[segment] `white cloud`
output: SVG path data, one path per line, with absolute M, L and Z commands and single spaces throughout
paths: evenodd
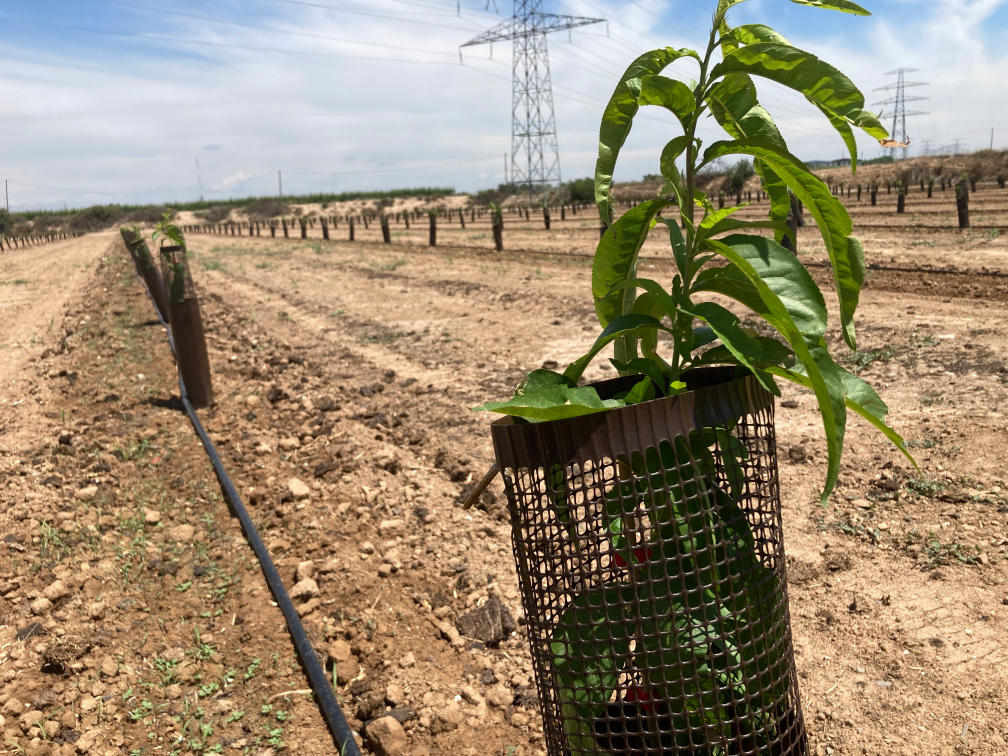
M 12 208 L 196 199 L 199 193 L 194 157 L 198 157 L 207 196 L 275 194 L 278 170 L 283 170 L 283 193 L 417 185 L 452 185 L 470 191 L 501 181 L 500 159 L 510 146 L 510 45 L 495 44 L 492 62 L 487 48 L 465 48 L 466 66 L 457 65 L 457 45 L 503 18 L 470 11 L 468 19 L 453 19 L 454 6 L 440 14 L 382 0 L 372 3 L 374 12 L 412 20 L 403 23 L 265 0 L 257 3 L 192 10 L 199 15 L 219 15 L 252 24 L 393 46 L 395 50 L 360 47 L 172 17 L 158 18 L 156 33 L 207 42 L 311 52 L 445 61 L 448 65 L 397 63 L 88 36 L 84 53 L 77 44 L 0 43 L 0 99 L 5 105 L 0 165 L 11 182 Z M 928 119 L 912 122 L 911 135 L 937 145 L 958 137 L 982 147 L 993 124 L 1006 124 L 994 142 L 1008 145 L 1008 102 L 997 93 L 1008 72 L 1004 48 L 983 45 L 986 24 L 1006 0 L 942 0 L 927 4 L 913 0 L 902 18 L 865 20 L 865 38 L 856 45 L 830 34 L 829 13 L 809 11 L 819 25 L 792 39 L 844 69 L 866 91 L 887 81 L 880 74 L 900 65 L 921 68 L 920 78 L 931 82 Z M 601 25 L 550 36 L 549 44 L 563 176 L 571 178 L 593 174 L 601 110 L 620 74 L 637 53 L 659 44 L 694 45 L 709 19 L 689 3 L 652 0 L 557 0 L 551 10 L 610 18 L 609 38 Z M 842 142 L 803 98 L 767 85 L 763 96 L 799 157 L 839 157 Z M 651 107 L 635 124 L 616 178 L 633 178 L 656 170 L 661 147 L 675 133 L 668 115 Z M 760 13 L 772 24 L 780 3 L 766 3 Z M 859 142 L 869 157 L 878 153 L 870 138 Z M 696 70 L 688 65 L 675 68 L 686 81 Z M 704 123 L 701 134 L 708 143 L 716 133 Z M 409 48 L 445 53 L 439 57 L 405 51 Z M 388 172 L 397 165 L 420 169 Z
M 239 171 L 239 172 L 228 177 L 215 184 L 211 184 L 211 188 L 215 190 L 225 189 L 223 190 L 231 189 L 237 185 L 243 183 L 252 177 L 243 171 Z

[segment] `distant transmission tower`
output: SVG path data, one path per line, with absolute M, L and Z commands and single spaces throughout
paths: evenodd
M 602 19 L 542 13 L 542 0 L 514 0 L 513 17 L 474 38 L 460 47 L 465 47 L 505 40 L 513 41 L 513 67 L 511 184 L 527 186 L 530 197 L 544 194 L 547 186 L 562 183 L 546 36 L 550 32 L 565 30 L 603 22 Z
M 872 91 L 890 91 L 895 90 L 895 97 L 876 102 L 873 105 L 893 105 L 892 113 L 882 113 L 880 118 L 892 117 L 893 121 L 890 137 L 898 142 L 907 143 L 906 120 L 907 116 L 924 115 L 929 113 L 922 111 L 906 111 L 906 102 L 926 100 L 926 97 L 907 97 L 905 90 L 912 87 L 926 86 L 927 82 L 906 82 L 904 78 L 905 73 L 918 71 L 918 69 L 908 69 L 900 68 L 886 73 L 885 76 L 897 75 L 897 82 L 878 88 Z M 907 147 L 889 149 L 891 156 L 895 159 L 897 149 L 902 149 L 902 158 L 907 159 Z

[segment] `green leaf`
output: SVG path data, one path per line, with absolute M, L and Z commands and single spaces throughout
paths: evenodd
M 797 243 L 793 233 L 786 223 L 771 220 L 761 221 L 743 221 L 739 219 L 731 218 L 725 218 L 709 229 L 702 232 L 702 237 L 699 233 L 697 239 L 716 236 L 720 234 L 742 229 L 764 228 L 776 230 L 779 233 L 788 235 Z
M 527 374 L 526 378 L 522 382 L 516 389 L 515 394 L 516 396 L 524 393 L 554 386 L 567 386 L 571 388 L 576 387 L 576 383 L 570 381 L 567 377 L 560 373 L 545 369 L 538 369 Z
M 718 6 L 715 14 L 715 18 L 720 18 L 733 6 L 746 0 L 719 0 Z
M 891 427 L 884 422 L 889 409 L 871 386 L 842 368 L 837 367 L 844 389 L 846 406 L 865 419 L 888 438 L 907 458 L 919 470 L 917 462 L 909 452 L 904 439 Z M 766 368 L 770 372 L 807 388 L 810 384 L 808 376 L 798 371 L 781 368 Z
M 791 0 L 791 2 L 802 5 L 819 8 L 834 10 L 850 14 L 864 16 L 871 16 L 870 12 L 849 0 Z
M 762 359 L 762 349 L 757 341 L 739 327 L 739 319 L 732 312 L 714 302 L 702 302 L 694 305 L 690 311 L 683 307 L 683 311 L 707 323 L 735 359 L 753 373 L 766 390 L 779 395 L 779 391 L 773 381 L 756 365 Z
M 610 208 L 609 199 L 613 173 L 619 153 L 630 131 L 633 119 L 639 108 L 638 98 L 640 94 L 641 77 L 657 74 L 677 59 L 686 56 L 699 60 L 697 53 L 691 50 L 666 47 L 648 52 L 637 58 L 625 71 L 613 93 L 603 113 L 600 130 L 598 155 L 595 174 L 595 197 L 602 220 L 608 223 Z
M 769 365 L 779 365 L 784 364 L 793 359 L 793 351 L 776 339 L 768 337 L 756 336 L 755 341 L 759 344 L 762 353 L 758 362 L 761 367 Z M 727 347 L 722 345 L 713 347 L 702 354 L 697 360 L 692 363 L 694 367 L 717 364 L 741 364 L 734 356 Z
M 519 394 L 506 402 L 488 402 L 478 407 L 473 408 L 473 411 L 488 411 L 523 417 L 534 420 L 544 421 L 575 417 L 594 413 L 617 407 L 623 406 L 624 402 L 617 400 L 601 400 L 593 387 L 571 388 L 565 385 L 555 385 L 545 388 L 536 389 Z
M 722 306 L 712 302 L 701 302 L 693 305 L 692 309 L 684 311 L 707 324 L 737 358 L 744 360 L 743 364 L 748 364 L 749 360 L 755 361 L 761 359 L 762 351 L 758 343 L 748 334 L 739 327 L 739 320 L 736 315 Z
M 610 363 L 623 375 L 646 375 L 658 389 L 664 394 L 667 380 L 663 372 L 663 367 L 654 359 L 638 357 L 625 363 L 610 358 Z M 630 404 L 629 400 L 624 399 Z
M 786 150 L 786 143 L 776 126 L 769 112 L 759 105 L 756 88 L 749 75 L 742 73 L 727 74 L 709 89 L 706 101 L 719 124 L 735 139 L 746 138 L 761 139 L 772 143 Z
M 874 389 L 865 381 L 842 368 L 838 367 L 844 387 L 845 397 L 856 402 L 867 412 L 878 420 L 884 422 L 888 413 L 888 407 Z
M 675 163 L 685 150 L 688 143 L 688 138 L 682 135 L 676 137 L 669 141 L 663 149 L 660 159 L 660 170 L 663 176 L 668 180 L 678 182 L 681 178 Z
M 790 42 L 773 29 L 768 26 L 760 24 L 749 24 L 736 27 L 726 34 L 721 34 L 720 41 L 728 41 L 733 43 L 736 47 L 764 42 L 772 42 L 790 46 Z
M 685 132 L 689 117 L 695 109 L 696 105 L 695 95 L 686 84 L 678 80 L 655 74 L 642 77 L 638 104 L 642 106 L 651 105 L 663 107 L 673 113 L 679 121 Z
M 688 257 L 686 243 L 678 223 L 673 219 L 662 218 L 663 222 L 669 230 L 670 240 L 676 265 L 678 270 L 685 275 L 688 275 Z
M 606 346 L 617 338 L 624 335 L 644 328 L 661 330 L 671 334 L 671 330 L 663 325 L 654 317 L 636 314 L 619 315 L 612 320 L 598 337 L 588 353 L 569 365 L 563 374 L 574 382 L 580 379 L 584 371 L 597 354 Z
M 733 264 L 720 268 L 707 268 L 697 278 L 692 291 L 723 294 L 745 305 L 763 318 L 786 338 L 791 323 L 808 341 L 817 342 L 824 335 L 827 324 L 827 309 L 821 291 L 805 267 L 788 251 L 772 240 L 757 236 L 733 235 L 720 240 L 749 264 L 766 287 L 775 294 L 787 312 L 788 320 L 783 320 L 777 317 L 773 308 L 765 304 L 757 288 L 739 268 Z
M 810 348 L 785 306 L 777 295 L 763 280 L 750 262 L 727 243 L 708 239 L 706 243 L 723 255 L 738 268 L 753 285 L 771 317 L 783 327 L 782 334 L 788 342 L 810 377 L 810 385 L 816 396 L 822 418 L 827 444 L 828 459 L 826 479 L 822 496 L 823 502 L 835 486 L 838 476 L 846 418 L 846 412 L 842 384 L 836 368 L 823 341 Z M 767 367 L 767 372 L 775 374 L 773 370 Z
M 901 436 L 886 423 L 886 417 L 888 413 L 888 407 L 873 388 L 865 381 L 842 368 L 838 367 L 848 407 L 864 418 L 884 434 L 907 458 L 918 470 L 919 468 L 915 460 L 908 450 L 905 442 Z
M 852 174 L 856 174 L 857 164 L 857 145 L 854 133 L 850 125 L 847 120 L 815 101 L 810 100 L 829 120 L 832 125 L 840 134 L 847 148 L 851 158 L 851 168 Z
M 747 139 L 730 142 L 718 142 L 708 148 L 704 156 L 705 163 L 728 154 L 748 154 L 761 159 L 806 206 L 817 222 L 832 266 L 840 308 L 841 320 L 845 341 L 851 349 L 856 349 L 856 338 L 853 320 L 865 271 L 863 251 L 858 241 L 853 237 L 851 221 L 843 205 L 820 179 L 809 172 L 801 161 L 771 144 L 756 140 Z
M 774 221 L 745 221 L 729 217 L 734 213 L 752 204 L 748 202 L 734 207 L 727 207 L 712 213 L 707 214 L 697 230 L 696 237 L 698 242 L 706 238 L 730 231 L 746 228 L 768 228 L 776 230 L 794 237 L 786 223 Z
M 603 235 L 598 244 L 593 262 L 592 275 L 592 291 L 595 302 L 595 309 L 600 325 L 605 327 L 617 316 L 625 313 L 625 298 L 622 292 L 612 290 L 615 285 L 633 276 L 639 251 L 646 239 L 657 214 L 671 203 L 666 199 L 657 198 L 645 202 L 625 212 Z
M 750 76 L 740 73 L 727 75 L 710 88 L 706 102 L 715 118 L 728 134 L 737 139 L 747 138 L 760 139 L 787 151 L 786 142 L 767 111 L 758 104 L 757 92 Z M 775 231 L 775 240 L 781 242 L 785 235 L 786 221 L 790 206 L 790 199 L 786 185 L 762 160 L 754 159 L 754 168 L 762 183 L 770 201 L 769 217 Z
M 700 223 L 699 230 L 709 229 L 722 220 L 737 212 L 747 206 L 748 202 L 737 206 L 723 208 L 713 213 L 707 214 Z
M 763 77 L 805 94 L 807 98 L 838 115 L 877 139 L 884 139 L 888 134 L 875 115 L 864 109 L 864 97 L 858 88 L 840 71 L 811 54 L 789 45 L 773 42 L 761 42 L 741 47 L 725 54 L 722 60 L 711 71 L 711 81 L 730 73 L 744 73 Z
M 636 404 L 655 399 L 656 395 L 655 387 L 650 377 L 646 376 L 633 387 L 627 395 L 624 400 L 627 405 Z
M 677 167 L 676 162 L 687 146 L 688 140 L 684 135 L 674 138 L 667 143 L 661 154 L 660 161 L 660 173 L 667 180 L 658 194 L 664 195 L 671 191 L 675 193 L 677 202 L 681 207 L 685 194 L 685 190 L 682 177 Z
M 643 289 L 661 307 L 663 314 L 668 316 L 674 322 L 678 308 L 675 302 L 660 284 L 654 280 L 642 278 L 631 278 L 619 282 L 612 287 L 611 292 L 615 293 L 620 290 L 632 287 Z
M 758 159 L 754 159 L 754 169 L 761 179 L 770 202 L 769 217 L 772 222 L 785 224 L 791 208 L 790 194 L 786 184 L 766 163 Z M 783 241 L 784 233 L 777 231 L 774 238 L 779 243 Z M 794 248 L 797 249 L 797 241 Z
M 633 347 L 630 351 L 636 354 L 636 338 L 640 339 L 640 352 L 646 356 L 656 353 L 658 341 L 657 331 L 653 329 L 640 329 L 635 335 L 636 337 L 624 337 L 623 342 L 627 344 L 633 342 Z M 646 292 L 644 295 L 637 297 L 631 310 L 632 314 L 647 315 L 659 320 L 664 316 L 664 310 L 655 298 Z
M 717 337 L 713 330 L 707 326 L 702 326 L 693 329 L 693 345 L 694 349 L 697 349 L 712 343 Z

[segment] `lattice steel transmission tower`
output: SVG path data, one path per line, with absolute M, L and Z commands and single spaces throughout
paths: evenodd
M 542 0 L 514 0 L 513 17 L 460 46 L 465 47 L 505 40 L 513 41 L 512 79 L 513 83 L 512 106 L 511 183 L 527 188 L 531 199 L 536 195 L 542 195 L 548 186 L 562 183 L 547 45 L 547 33 L 600 23 L 603 19 L 551 14 L 542 12 Z
M 873 91 L 896 91 L 895 97 L 872 103 L 876 105 L 893 105 L 892 113 L 881 113 L 880 118 L 892 117 L 893 121 L 890 137 L 898 142 L 907 143 L 906 120 L 907 116 L 925 115 L 929 113 L 922 111 L 907 111 L 905 103 L 909 102 L 926 100 L 928 97 L 907 97 L 905 90 L 912 87 L 927 86 L 926 82 L 906 82 L 903 74 L 918 71 L 918 69 L 908 69 L 900 68 L 883 74 L 886 76 L 897 75 L 897 81 L 891 84 L 874 89 Z M 889 149 L 891 156 L 895 159 L 897 149 L 902 149 L 902 159 L 907 159 L 907 147 Z

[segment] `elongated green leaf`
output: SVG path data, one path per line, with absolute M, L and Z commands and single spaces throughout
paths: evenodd
M 691 310 L 684 309 L 683 311 L 705 322 L 714 332 L 734 358 L 742 365 L 748 368 L 765 388 L 772 393 L 779 394 L 776 384 L 757 366 L 762 357 L 762 350 L 759 342 L 740 328 L 738 318 L 727 309 L 713 302 L 702 302 L 694 305 Z
M 738 211 L 748 206 L 748 202 L 737 206 L 723 208 L 713 213 L 707 214 L 701 222 L 698 230 L 703 229 L 709 229 L 720 221 L 728 217 Z
M 747 361 L 742 363 L 748 365 L 749 361 L 758 361 L 762 356 L 762 351 L 758 342 L 739 327 L 739 318 L 729 310 L 713 302 L 702 302 L 694 304 L 690 310 L 684 310 L 689 314 L 707 324 L 737 358 Z
M 768 337 L 758 336 L 754 338 L 761 348 L 761 356 L 758 362 L 759 366 L 764 368 L 771 365 L 783 365 L 793 358 L 793 352 L 786 346 L 776 339 Z M 722 345 L 713 347 L 702 354 L 697 360 L 692 363 L 696 367 L 715 364 L 743 364 L 738 361 L 727 347 Z
M 843 205 L 820 179 L 809 172 L 806 166 L 793 156 L 768 143 L 747 139 L 713 144 L 705 151 L 704 162 L 733 153 L 749 154 L 762 160 L 806 206 L 817 222 L 832 266 L 840 307 L 841 321 L 845 341 L 851 349 L 856 349 L 856 337 L 853 319 L 865 273 L 863 250 L 857 240 L 853 238 L 851 221 Z
M 516 389 L 515 396 L 533 391 L 554 386 L 567 386 L 573 388 L 577 385 L 561 374 L 551 370 L 545 369 L 538 369 L 527 374 L 526 378 L 522 382 Z
M 810 100 L 828 119 L 841 136 L 847 148 L 851 158 L 851 172 L 856 174 L 857 164 L 857 146 L 855 136 L 851 127 L 847 120 L 815 101 Z
M 713 236 L 730 231 L 746 228 L 768 228 L 795 237 L 786 223 L 774 221 L 743 221 L 729 217 L 739 210 L 749 207 L 751 203 L 746 202 L 734 207 L 727 207 L 713 213 L 708 213 L 700 224 L 695 237 L 698 242 L 709 236 Z
M 636 404 L 655 399 L 656 395 L 655 387 L 650 377 L 646 376 L 633 387 L 627 395 L 624 400 L 626 404 Z
M 804 336 L 795 324 L 788 311 L 777 295 L 763 280 L 750 262 L 726 243 L 708 239 L 706 243 L 716 250 L 736 266 L 755 287 L 767 310 L 778 324 L 783 326 L 782 333 L 810 377 L 810 386 L 816 395 L 826 437 L 828 457 L 827 473 L 822 496 L 823 502 L 835 486 L 838 476 L 846 419 L 846 408 L 844 402 L 843 387 L 835 366 L 822 339 L 815 347 L 809 347 Z
M 662 309 L 664 315 L 667 315 L 674 323 L 678 307 L 672 298 L 659 283 L 651 279 L 637 278 L 632 278 L 617 283 L 610 291 L 615 292 L 630 287 L 639 288 L 645 290 Z
M 864 418 L 884 434 L 907 458 L 915 467 L 919 469 L 916 461 L 909 452 L 905 442 L 899 434 L 886 423 L 886 417 L 888 413 L 888 407 L 875 390 L 866 382 L 842 368 L 837 367 L 843 384 L 848 407 Z
M 673 249 L 673 253 L 677 268 L 683 275 L 689 276 L 688 265 L 688 257 L 686 243 L 678 223 L 671 219 L 662 218 L 663 222 L 669 230 L 670 238 L 670 243 Z
M 750 76 L 740 73 L 727 75 L 710 88 L 707 102 L 716 120 L 728 134 L 737 139 L 750 138 L 766 141 L 786 151 L 786 142 L 767 111 L 758 104 L 757 92 Z M 769 217 L 771 223 L 775 224 L 775 240 L 780 243 L 785 236 L 786 220 L 790 206 L 790 200 L 786 184 L 762 160 L 754 159 L 754 168 L 770 200 Z
M 702 326 L 693 329 L 693 345 L 694 349 L 698 349 L 711 343 L 717 338 L 712 329 L 707 326 Z
M 840 116 L 878 140 L 889 136 L 875 115 L 864 109 L 864 97 L 858 88 L 840 71 L 811 54 L 794 47 L 776 42 L 761 42 L 738 48 L 729 53 L 711 70 L 711 81 L 730 73 L 743 73 L 764 77 L 802 93 L 812 101 Z
M 706 100 L 715 118 L 728 134 L 737 139 L 746 138 L 760 139 L 774 144 L 786 151 L 786 144 L 769 113 L 759 105 L 756 88 L 750 76 L 744 73 L 735 73 L 727 75 L 710 88 Z
M 600 351 L 617 338 L 626 334 L 631 334 L 640 329 L 655 329 L 671 333 L 671 330 L 663 325 L 654 317 L 636 314 L 619 315 L 611 321 L 597 338 L 589 352 L 569 365 L 564 372 L 565 376 L 574 382 L 578 381 L 589 364 Z
M 758 24 L 749 24 L 736 27 L 726 34 L 721 35 L 721 40 L 733 42 L 736 47 L 764 42 L 772 42 L 785 45 L 791 45 L 789 41 L 769 26 Z
M 557 385 L 525 392 L 505 402 L 488 402 L 472 409 L 476 411 L 488 411 L 523 417 L 534 420 L 544 421 L 575 417 L 598 412 L 624 405 L 620 400 L 601 400 L 594 388 L 588 387 L 571 388 L 564 385 Z
M 625 300 L 621 291 L 612 292 L 614 285 L 632 276 L 636 267 L 637 256 L 651 228 L 656 215 L 671 203 L 666 199 L 656 198 L 643 203 L 623 214 L 603 235 L 598 244 L 593 262 L 592 275 L 592 292 L 595 302 L 595 309 L 600 325 L 607 326 L 613 318 L 627 311 L 624 307 Z
M 663 372 L 663 366 L 653 359 L 645 358 L 636 358 L 626 363 L 610 358 L 610 363 L 623 375 L 643 375 L 648 377 L 652 382 L 664 395 L 666 391 L 667 380 Z M 624 399 L 628 404 L 633 402 L 628 399 Z
M 638 309 L 635 303 L 634 312 L 642 314 L 650 314 L 658 320 L 667 315 L 674 327 L 676 322 L 677 312 L 677 307 L 673 299 L 663 288 L 659 283 L 649 279 L 638 279 L 634 278 L 618 283 L 613 290 L 642 288 L 646 292 L 642 298 L 647 302 L 653 302 L 654 306 L 651 310 Z M 657 354 L 657 330 L 650 329 L 637 332 L 641 334 L 641 351 L 646 358 L 660 360 Z M 616 360 L 627 360 L 624 356 L 615 353 Z M 664 391 L 665 384 L 661 382 L 656 382 Z M 667 364 L 662 360 L 663 365 L 667 368 Z M 622 376 L 630 373 L 621 372 Z
M 626 70 L 604 110 L 600 129 L 599 148 L 595 174 L 595 197 L 602 220 L 608 223 L 610 207 L 609 199 L 613 172 L 620 151 L 630 131 L 633 119 L 640 107 L 638 101 L 642 77 L 658 74 L 674 61 L 685 56 L 700 60 L 695 51 L 684 48 L 678 49 L 668 47 L 650 51 L 637 58 Z
M 676 185 L 677 192 L 681 193 L 681 176 L 675 163 L 685 150 L 689 140 L 684 136 L 681 135 L 670 140 L 663 149 L 660 159 L 660 170 L 662 175 L 667 181 Z
M 678 80 L 655 74 L 642 77 L 640 93 L 638 97 L 638 104 L 642 106 L 651 105 L 665 108 L 674 114 L 685 130 L 687 120 L 694 110 L 696 105 L 695 95 L 686 84 Z
M 745 1 L 746 0 L 719 0 L 716 12 L 715 17 L 723 17 L 723 14 L 727 12 L 733 6 Z
M 850 14 L 864 16 L 871 16 L 870 12 L 849 0 L 791 0 L 791 2 L 802 5 L 819 8 L 834 10 Z
M 837 368 L 844 387 L 846 406 L 869 422 L 892 442 L 918 470 L 919 465 L 910 453 L 903 438 L 890 426 L 884 421 L 889 409 L 871 386 L 842 368 Z M 808 388 L 810 384 L 808 376 L 795 370 L 768 366 L 767 371 Z
M 771 239 L 757 236 L 733 235 L 720 240 L 750 265 L 768 289 L 774 293 L 788 313 L 788 319 L 782 320 L 776 316 L 776 311 L 764 302 L 757 288 L 737 266 L 731 264 L 723 268 L 708 268 L 697 277 L 692 291 L 720 293 L 742 303 L 762 317 L 780 333 L 786 337 L 791 323 L 808 340 L 816 342 L 824 335 L 827 325 L 827 309 L 821 291 L 807 270 L 793 255 Z
M 769 215 L 771 222 L 786 224 L 787 217 L 790 210 L 790 196 L 786 183 L 762 160 L 754 159 L 754 169 L 761 179 L 763 187 L 770 201 Z M 779 243 L 783 241 L 784 233 L 777 231 L 774 238 Z M 797 240 L 794 247 L 797 249 Z
M 664 316 L 665 310 L 652 295 L 647 293 L 637 297 L 631 310 L 632 314 L 647 315 L 659 320 Z M 653 354 L 657 351 L 658 335 L 656 329 L 640 329 L 631 337 L 624 337 L 624 342 L 628 344 L 628 339 L 634 341 L 639 338 L 640 344 L 640 351 L 645 357 Z
M 765 228 L 774 230 L 779 233 L 789 235 L 794 241 L 794 234 L 790 228 L 786 223 L 768 220 L 764 221 L 744 221 L 733 218 L 725 218 L 709 229 L 703 232 L 702 238 L 711 237 L 731 231 L 743 229 Z
M 884 423 L 889 412 L 888 407 L 875 390 L 865 381 L 842 368 L 838 367 L 844 387 L 845 396 L 856 402 L 867 412 Z

